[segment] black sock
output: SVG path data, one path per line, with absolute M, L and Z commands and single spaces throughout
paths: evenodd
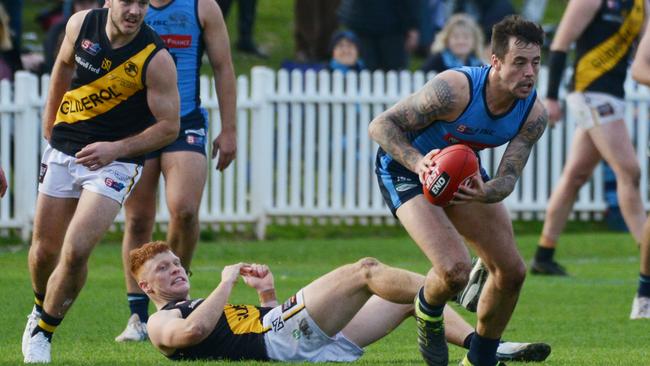
M 538 245 L 537 248 L 535 255 L 535 260 L 539 262 L 549 262 L 553 260 L 554 252 L 555 252 L 555 248 L 551 248 L 543 247 Z
M 471 341 L 476 332 L 474 331 L 467 335 L 463 342 L 463 348 L 468 349 L 469 351 L 470 347 Z
M 442 316 L 445 304 L 439 305 L 430 305 L 426 300 L 424 294 L 424 286 L 418 292 L 420 310 L 427 315 L 434 317 L 438 317 Z
M 43 304 L 45 295 L 34 292 L 34 297 L 35 295 L 34 302 L 34 309 L 40 314 L 44 313 L 43 312 Z
M 472 365 L 479 366 L 495 366 L 497 363 L 496 352 L 501 339 L 491 339 L 480 336 L 478 333 L 475 333 L 471 340 L 470 349 L 467 356 Z
M 146 323 L 148 320 L 148 311 L 149 299 L 146 294 L 138 293 L 127 293 L 127 297 L 131 314 L 138 314 L 140 321 Z
M 640 274 L 639 280 L 638 295 L 638 296 L 643 297 L 650 297 L 650 275 L 646 275 Z
M 47 339 L 51 342 L 53 334 L 58 325 L 62 322 L 63 318 L 55 318 L 48 314 L 44 311 L 42 311 L 40 320 L 32 333 L 32 336 L 40 332 L 44 334 Z

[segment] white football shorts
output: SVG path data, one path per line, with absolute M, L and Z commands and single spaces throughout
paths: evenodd
M 108 197 L 122 204 L 128 196 L 141 176 L 143 166 L 133 163 L 117 162 L 115 161 L 93 172 L 83 165 L 75 163 L 76 158 L 59 151 L 48 145 L 45 150 L 41 161 L 39 177 L 39 192 L 56 198 L 79 198 L 83 189 Z
M 625 106 L 625 102 L 621 99 L 606 93 L 594 92 L 572 92 L 567 97 L 567 110 L 575 120 L 577 126 L 585 129 L 589 129 L 597 126 L 624 119 Z
M 347 338 L 340 332 L 333 337 L 329 337 L 318 327 L 305 308 L 303 297 L 303 290 L 290 297 L 285 303 L 274 308 L 263 317 L 263 326 L 270 329 L 264 336 L 267 352 L 270 359 L 280 361 L 336 362 L 353 362 L 363 355 L 363 350 Z

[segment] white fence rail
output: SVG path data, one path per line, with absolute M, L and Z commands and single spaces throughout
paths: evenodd
M 238 77 L 238 157 L 224 173 L 217 172 L 212 161 L 200 213 L 202 223 L 210 225 L 254 224 L 259 237 L 263 237 L 265 227 L 270 221 L 291 222 L 303 219 L 319 222 L 331 220 L 359 220 L 370 223 L 394 222 L 383 202 L 374 174 L 374 159 L 377 145 L 368 138 L 367 129 L 369 121 L 399 99 L 422 86 L 428 77 L 420 72 L 343 74 L 286 72 L 260 67 L 253 69 L 250 79 L 245 76 Z M 13 85 L 6 81 L 0 82 L 0 161 L 11 183 L 7 197 L 0 201 L 0 229 L 19 228 L 26 238 L 31 228 L 36 196 L 40 154 L 44 146 L 40 131 L 40 115 L 49 79 L 18 72 Z M 560 174 L 573 133 L 573 124 L 568 121 L 547 131 L 537 144 L 514 193 L 505 201 L 513 216 L 529 220 L 543 217 L 549 195 Z M 644 204 L 648 208 L 648 163 L 646 155 L 650 94 L 647 89 L 627 82 L 626 121 L 635 141 L 642 172 L 641 188 Z M 598 167 L 592 180 L 581 190 L 574 208 L 578 218 L 598 217 L 605 209 L 602 174 Z M 201 97 L 211 119 L 210 139 L 214 138 L 220 127 L 217 98 L 212 81 L 205 77 L 201 78 Z M 487 172 L 493 173 L 506 146 L 480 153 Z M 169 219 L 163 195 L 160 196 L 157 220 L 163 224 Z M 542 70 L 539 83 L 541 90 L 546 84 L 546 71 Z M 121 214 L 116 221 L 124 221 Z

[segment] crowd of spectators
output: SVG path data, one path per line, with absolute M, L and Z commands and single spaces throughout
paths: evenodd
M 294 0 L 294 54 L 288 57 L 281 67 L 292 69 L 309 69 L 400 70 L 412 68 L 412 56 L 416 55 L 426 60 L 421 69 L 428 71 L 436 71 L 454 66 L 481 64 L 486 56 L 479 50 L 490 47 L 481 40 L 489 40 L 489 33 L 492 25 L 504 16 L 516 12 L 509 0 L 404 0 L 399 2 L 392 0 Z M 33 19 L 45 34 L 41 50 L 35 53 L 23 47 L 23 21 L 31 21 L 23 17 L 24 0 L 0 0 L 0 78 L 11 78 L 15 71 L 25 69 L 38 73 L 49 73 L 61 41 L 62 32 L 70 15 L 81 10 L 102 6 L 105 0 L 60 0 L 50 3 Z M 268 53 L 253 40 L 258 0 L 238 0 L 236 29 L 233 47 L 240 52 L 267 59 Z M 460 38 L 469 34 L 473 44 L 471 54 L 454 53 Z M 342 63 L 335 57 L 335 53 L 347 54 L 346 49 L 355 49 L 356 60 L 350 64 Z M 216 0 L 226 18 L 230 12 L 234 0 Z M 452 16 L 461 13 L 465 15 Z

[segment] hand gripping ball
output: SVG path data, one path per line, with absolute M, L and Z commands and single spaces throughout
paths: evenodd
M 477 155 L 470 147 L 460 144 L 455 144 L 442 149 L 439 153 L 432 158 L 432 170 L 424 176 L 423 192 L 428 201 L 437 206 L 445 206 L 449 204 L 461 184 L 467 184 L 470 177 L 477 173 L 479 168 Z

